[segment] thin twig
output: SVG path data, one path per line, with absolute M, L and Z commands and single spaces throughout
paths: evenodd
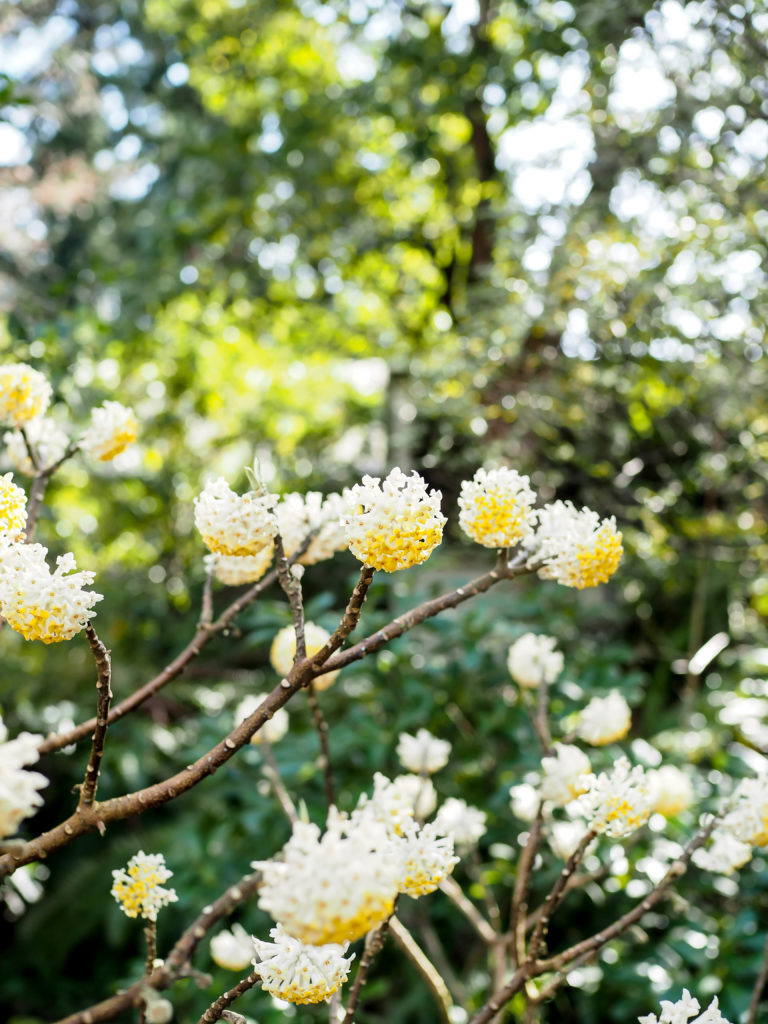
M 271 745 L 262 731 L 259 744 L 265 763 L 263 769 L 268 778 L 276 796 L 290 822 L 294 823 L 299 819 L 295 807 L 285 786 Z
M 329 808 L 336 805 L 335 783 L 330 753 L 330 748 L 328 736 L 328 725 L 322 713 L 314 684 L 310 682 L 307 687 L 307 693 L 314 726 L 318 735 L 321 751 L 319 762 L 323 772 L 326 800 Z
M 552 755 L 553 749 L 548 719 L 549 703 L 549 685 L 543 674 L 538 689 L 538 703 L 536 711 L 533 717 L 533 723 L 546 757 Z
M 390 918 L 390 930 L 394 938 L 425 980 L 432 993 L 441 1012 L 441 1017 L 447 1024 L 451 1022 L 450 1012 L 454 1004 L 450 993 L 445 982 L 435 966 L 429 959 L 408 930 L 397 917 Z
M 752 994 L 749 1006 L 746 1020 L 746 1024 L 755 1024 L 756 1018 L 764 988 L 768 979 L 768 936 L 767 934 L 761 967 Z
M 220 996 L 203 1014 L 197 1024 L 213 1024 L 221 1019 L 223 1012 L 237 999 L 261 980 L 260 974 L 254 971 L 232 988 Z
M 532 934 L 528 949 L 528 959 L 533 960 L 537 957 L 539 948 L 546 937 L 550 919 L 557 909 L 566 893 L 569 881 L 581 861 L 588 846 L 597 834 L 595 830 L 589 830 L 584 836 L 569 858 L 544 902 L 542 912 Z
M 87 623 L 85 632 L 97 666 L 97 706 L 96 725 L 93 735 L 90 757 L 81 789 L 79 803 L 79 807 L 89 807 L 94 803 L 108 724 L 109 707 L 112 697 L 111 684 L 111 664 L 110 653 L 100 641 L 91 624 Z
M 37 521 L 49 480 L 62 464 L 74 455 L 79 449 L 79 442 L 72 442 L 61 457 L 49 466 L 40 469 L 39 458 L 29 496 L 27 508 L 27 521 L 25 529 L 26 541 L 32 543 Z M 32 448 L 25 436 L 25 442 L 32 462 Z
M 366 938 L 363 953 L 349 997 L 344 1018 L 341 1024 L 352 1024 L 362 988 L 365 983 L 373 961 L 383 945 L 390 925 L 391 917 L 382 923 L 379 927 L 369 932 Z
M 464 915 L 477 933 L 487 945 L 491 946 L 495 945 L 499 938 L 498 934 L 474 904 L 468 898 L 457 881 L 451 876 L 447 876 L 440 884 L 440 888 Z
M 207 573 L 204 585 L 201 606 L 201 613 L 198 625 L 198 629 L 204 629 L 209 628 L 213 620 L 213 588 L 214 572 L 211 568 Z
M 156 921 L 149 920 L 144 930 L 147 947 L 147 953 L 145 965 L 145 977 L 149 978 L 152 974 L 154 970 L 157 951 L 157 946 L 156 942 L 157 934 L 157 930 Z M 139 1009 L 138 1024 L 145 1024 L 146 1014 L 146 1001 L 143 1000 Z
M 293 620 L 296 644 L 294 658 L 294 664 L 306 658 L 305 624 L 302 589 L 299 575 L 293 575 L 284 550 L 282 539 L 279 534 L 275 538 L 275 551 L 278 580 L 289 601 Z
M 521 966 L 526 959 L 525 940 L 525 926 L 527 911 L 527 896 L 531 872 L 540 843 L 544 805 L 540 803 L 530 829 L 527 840 L 520 855 L 516 875 L 510 914 L 510 934 L 516 963 Z

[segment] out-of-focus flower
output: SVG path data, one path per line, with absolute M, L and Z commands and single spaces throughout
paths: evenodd
M 345 505 L 346 535 L 349 549 L 364 565 L 390 572 L 410 567 L 424 562 L 441 540 L 443 528 L 447 520 L 440 512 L 441 493 L 437 491 L 428 492 L 425 481 L 415 472 L 408 476 L 395 467 L 381 485 L 379 478 L 364 476 L 362 482 L 345 493 Z
M 605 698 L 594 697 L 581 713 L 578 728 L 578 734 L 581 739 L 595 746 L 603 746 L 626 737 L 631 725 L 631 709 L 621 694 L 614 689 Z
M 127 446 L 135 441 L 138 433 L 138 422 L 133 410 L 116 401 L 107 401 L 92 410 L 90 423 L 80 442 L 81 448 L 98 461 L 110 461 L 125 450 Z
M 43 737 L 22 731 L 14 740 L 7 740 L 8 732 L 0 715 L 0 840 L 13 834 L 22 820 L 32 815 L 44 801 L 38 791 L 48 785 L 48 779 L 40 773 L 25 770 L 27 766 L 36 763 L 39 757 L 37 747 Z
M 254 950 L 253 940 L 240 924 L 234 923 L 230 931 L 225 929 L 213 936 L 210 942 L 210 949 L 211 957 L 218 966 L 233 971 L 240 971 L 249 965 L 252 961 Z
M 549 826 L 549 844 L 556 856 L 567 861 L 576 850 L 586 835 L 588 830 L 585 824 L 579 821 L 552 821 Z
M 26 525 L 27 518 L 26 507 L 27 498 L 25 491 L 14 483 L 11 472 L 0 476 L 0 543 L 18 540 Z
M 270 649 L 270 660 L 273 667 L 278 674 L 284 677 L 289 673 L 293 665 L 296 649 L 296 640 L 294 627 L 290 625 L 285 627 L 276 634 Z M 323 648 L 332 635 L 322 627 L 310 622 L 305 622 L 304 627 L 306 654 L 310 658 Z M 319 676 L 313 680 L 315 688 L 321 691 L 326 689 L 332 685 L 341 670 L 334 670 Z
M 587 508 L 578 510 L 569 502 L 557 501 L 538 510 L 538 525 L 535 533 L 525 540 L 525 547 L 530 553 L 528 566 L 537 569 L 541 578 L 552 579 L 564 585 L 581 589 L 605 582 L 616 572 L 623 553 L 621 533 L 617 531 L 614 518 L 601 520 L 597 513 Z
M 647 777 L 641 766 L 631 767 L 627 758 L 619 757 L 612 771 L 586 777 L 587 790 L 578 800 L 576 806 L 588 821 L 591 828 L 614 838 L 620 838 L 630 834 L 646 822 L 651 812 L 652 804 Z
M 279 998 L 295 1004 L 307 1004 L 316 1003 L 328 998 L 346 981 L 353 956 L 344 959 L 349 942 L 318 945 L 305 944 L 289 935 L 279 924 L 269 932 L 274 942 L 268 942 L 253 938 L 252 943 L 261 961 L 253 961 L 255 969 L 262 979 L 262 989 Z
M 557 806 L 564 806 L 587 790 L 587 780 L 591 767 L 589 757 L 578 747 L 566 744 L 554 743 L 554 757 L 543 757 L 542 762 L 542 778 L 540 786 L 541 798 Z
M 423 820 L 431 815 L 437 806 L 437 794 L 431 779 L 422 775 L 410 774 L 404 774 L 395 777 L 392 781 L 391 785 L 397 793 L 402 795 L 409 805 L 412 813 L 416 818 Z
M 541 798 L 536 788 L 529 783 L 521 783 L 510 788 L 510 806 L 516 817 L 523 821 L 530 822 L 534 820 Z
M 345 550 L 347 545 L 343 514 L 346 505 L 341 494 L 332 493 L 324 497 L 320 492 L 308 492 L 304 495 L 293 492 L 282 497 L 276 509 L 280 532 L 286 556 L 292 559 L 310 533 L 315 534 L 306 551 L 298 560 L 301 564 L 310 565 L 331 558 L 337 552 Z
M 272 563 L 274 552 L 272 546 L 268 545 L 257 554 L 252 556 L 230 556 L 210 553 L 204 557 L 204 563 L 207 571 L 212 572 L 218 581 L 229 586 L 236 586 L 256 582 L 264 576 Z
M 445 800 L 438 810 L 434 823 L 437 831 L 452 836 L 457 848 L 465 848 L 474 846 L 485 833 L 487 829 L 486 822 L 487 816 L 482 810 L 467 804 L 464 800 L 451 797 Z
M 405 827 L 413 818 L 415 811 L 415 798 L 411 783 L 397 784 L 378 771 L 374 776 L 374 786 L 373 793 L 370 797 L 366 794 L 361 795 L 351 817 L 352 826 L 356 826 L 369 821 L 378 826 L 383 826 L 387 835 L 402 836 Z
M 257 745 L 264 739 L 270 744 L 278 743 L 286 734 L 289 728 L 289 712 L 282 706 L 275 711 L 272 717 L 265 722 L 259 730 L 251 738 L 250 743 Z M 268 694 L 263 693 L 245 696 L 235 710 L 235 724 L 238 725 L 252 714 L 265 700 Z
M 66 451 L 68 442 L 67 436 L 51 418 L 41 416 L 26 423 L 26 434 L 42 466 L 47 467 L 59 461 Z M 9 460 L 16 470 L 27 475 L 33 475 L 35 471 L 20 429 L 4 435 Z
M 424 728 L 420 728 L 415 735 L 404 732 L 400 734 L 396 752 L 399 759 L 404 767 L 413 773 L 434 773 L 446 765 L 450 756 L 451 746 L 450 742 L 437 738 Z
M 533 507 L 536 497 L 535 492 L 529 486 L 529 477 L 520 475 L 517 471 L 507 468 L 488 470 L 481 468 L 475 474 L 472 480 L 462 482 L 459 503 L 460 510 L 459 523 L 463 531 L 474 541 L 488 548 L 504 548 L 513 546 L 532 532 L 536 517 Z
M 196 527 L 209 550 L 216 554 L 235 556 L 255 556 L 271 545 L 277 532 L 277 519 L 273 511 L 276 500 L 275 496 L 268 493 L 249 492 L 241 496 L 232 491 L 224 478 L 220 477 L 207 483 L 202 493 L 195 499 L 194 518 Z
M 509 648 L 507 660 L 508 671 L 515 682 L 523 688 L 538 688 L 541 682 L 552 683 L 562 671 L 564 662 L 562 653 L 555 649 L 557 642 L 555 638 L 541 634 L 525 633 Z
M 24 363 L 0 365 L 0 422 L 9 422 L 15 427 L 22 427 L 35 418 L 44 414 L 52 398 L 52 388 L 46 377 L 39 371 Z
M 745 779 L 740 782 L 731 799 L 732 808 L 723 820 L 723 828 L 730 832 L 738 839 L 753 846 L 768 847 L 768 773 L 752 779 Z
M 652 803 L 652 810 L 668 818 L 676 816 L 691 806 L 694 801 L 694 791 L 692 782 L 688 775 L 675 766 L 671 765 L 665 765 L 648 773 L 648 778 Z
M 751 845 L 738 839 L 730 832 L 723 828 L 717 828 L 712 832 L 708 848 L 700 848 L 695 851 L 692 858 L 693 862 L 703 870 L 719 874 L 729 875 L 746 864 L 751 859 L 752 853 Z
M 399 841 L 402 851 L 403 862 L 398 886 L 400 892 L 415 898 L 435 891 L 441 882 L 450 875 L 459 858 L 454 855 L 454 845 L 452 836 L 443 834 L 433 822 L 420 828 L 411 822 L 406 828 L 403 836 Z
M 175 890 L 164 888 L 162 884 L 172 877 L 173 872 L 166 868 L 163 854 L 148 854 L 140 851 L 128 862 L 127 869 L 113 869 L 113 885 L 111 893 L 125 914 L 131 918 L 141 917 L 151 921 L 156 921 L 159 909 L 178 899 Z
M 95 574 L 89 571 L 77 571 L 74 557 L 71 553 L 57 558 L 57 567 L 52 573 L 45 560 L 47 549 L 37 544 L 14 544 L 3 547 L 0 551 L 0 612 L 12 628 L 23 635 L 27 640 L 38 639 L 48 644 L 70 639 L 79 632 L 96 613 L 92 609 L 94 604 L 102 599 L 103 595 L 82 588 L 93 582 Z
M 638 1017 L 639 1024 L 684 1024 L 698 1013 L 700 1008 L 699 1001 L 691 996 L 688 990 L 684 988 L 682 998 L 675 1002 L 661 1000 L 661 1013 L 659 1017 L 654 1014 Z M 690 1024 L 730 1024 L 719 1010 L 717 997 L 714 997 L 707 1009 Z

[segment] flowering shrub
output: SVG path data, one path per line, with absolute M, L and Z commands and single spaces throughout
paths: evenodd
M 242 877 L 201 908 L 188 906 L 184 890 L 163 887 L 181 866 L 165 864 L 165 853 L 139 851 L 113 873 L 112 894 L 127 917 L 144 920 L 147 951 L 145 973 L 98 1005 L 99 1021 L 139 1006 L 144 1020 L 171 1020 L 176 982 L 195 973 L 191 957 L 199 947 L 220 968 L 246 974 L 225 991 L 211 993 L 200 1024 L 222 1019 L 259 987 L 286 1005 L 330 1001 L 332 1022 L 352 1024 L 379 950 L 390 935 L 421 975 L 442 1018 L 455 1024 L 490 1022 L 515 1001 L 533 1014 L 585 964 L 661 905 L 692 864 L 719 875 L 734 872 L 768 842 L 768 775 L 723 784 L 732 796 L 697 805 L 701 784 L 650 747 L 631 745 L 634 765 L 620 747 L 632 727 L 632 711 L 624 696 L 614 689 L 564 713 L 563 693 L 574 691 L 556 637 L 528 631 L 497 655 L 514 682 L 503 698 L 531 716 L 528 736 L 538 769 L 511 781 L 507 829 L 523 819 L 516 845 L 484 845 L 490 812 L 456 794 L 443 797 L 439 774 L 456 760 L 451 740 L 424 727 L 384 738 L 408 774 L 361 779 L 354 799 L 339 793 L 333 758 L 334 719 L 325 716 L 327 689 L 350 665 L 376 655 L 404 633 L 525 575 L 580 591 L 610 582 L 622 557 L 622 537 L 614 521 L 559 500 L 538 507 L 529 480 L 510 468 L 483 468 L 462 485 L 457 522 L 488 566 L 476 579 L 412 607 L 365 634 L 368 598 L 375 594 L 380 576 L 423 564 L 439 546 L 447 520 L 441 497 L 417 474 L 393 469 L 384 480 L 367 476 L 340 494 L 274 495 L 252 473 L 252 490 L 239 496 L 222 477 L 205 484 L 189 512 L 209 553 L 201 556 L 207 575 L 202 612 L 191 644 L 153 679 L 112 706 L 110 653 L 93 628 L 94 604 L 110 597 L 93 591 L 94 569 L 77 571 L 72 553 L 60 555 L 55 570 L 34 534 L 46 483 L 62 463 L 82 452 L 98 461 L 110 461 L 137 437 L 137 419 L 117 401 L 95 410 L 80 440 L 61 439 L 42 424 L 52 390 L 39 372 L 20 364 L 0 367 L 0 411 L 14 431 L 6 435 L 10 460 L 33 478 L 28 494 L 11 474 L 0 477 L 0 611 L 7 627 L 31 643 L 87 643 L 97 676 L 96 717 L 46 737 L 23 733 L 10 741 L 0 721 L 0 873 L 9 878 L 80 840 L 175 800 L 238 759 L 246 765 L 246 749 L 262 761 L 263 776 L 291 831 L 282 848 L 267 848 L 260 835 L 249 836 L 250 857 L 238 859 Z M 102 761 L 109 758 L 109 727 L 172 683 L 213 638 L 224 634 L 257 598 L 272 586 L 283 593 L 293 622 L 271 636 L 272 689 L 245 694 L 231 714 L 214 720 L 216 743 L 144 788 L 106 797 L 99 791 Z M 63 807 L 61 820 L 40 835 L 13 836 L 44 802 L 45 775 L 29 769 L 39 758 L 91 737 L 91 747 L 75 808 Z M 305 695 L 312 715 L 327 805 L 319 820 L 311 820 L 299 784 L 292 793 L 281 770 L 282 750 L 291 746 L 294 715 Z M 303 578 L 346 546 L 360 564 L 358 579 L 333 630 L 308 621 Z M 484 984 L 471 989 L 449 969 L 428 915 L 438 900 L 448 901 L 477 936 L 490 967 Z M 601 927 L 563 942 L 550 940 L 551 925 L 572 892 L 604 884 Z M 611 865 L 643 830 L 651 837 L 641 897 L 632 904 L 611 902 Z M 157 929 L 167 906 L 177 901 L 189 919 L 169 951 L 158 949 Z M 700 1010 L 686 990 L 679 1003 L 663 1002 L 660 1022 L 684 1022 Z M 255 906 L 275 923 L 271 928 L 220 927 L 229 914 L 244 915 Z M 408 926 L 411 902 L 418 903 L 426 950 Z M 473 733 L 470 701 L 453 711 L 463 730 Z M 96 1008 L 85 1008 L 66 1018 L 69 1024 L 87 1024 Z M 490 883 L 483 864 L 488 857 L 506 862 Z M 669 821 L 680 819 L 675 840 L 657 841 Z M 715 1000 L 698 1020 L 723 1022 Z M 233 597 L 227 587 L 248 587 Z M 227 859 L 221 843 L 213 855 Z

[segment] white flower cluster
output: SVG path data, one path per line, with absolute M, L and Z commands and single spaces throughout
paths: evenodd
M 537 495 L 529 486 L 529 478 L 507 468 L 488 470 L 480 468 L 471 481 L 463 481 L 458 503 L 460 508 L 459 523 L 463 531 L 474 541 L 488 548 L 504 548 L 513 546 L 532 533 L 536 519 L 536 513 L 532 507 Z
M 7 740 L 8 732 L 0 715 L 0 840 L 13 834 L 22 820 L 32 815 L 44 801 L 38 791 L 48 785 L 48 780 L 42 773 L 25 770 L 27 766 L 36 763 L 39 757 L 37 749 L 42 737 L 22 731 L 14 740 Z
M 435 817 L 434 824 L 438 831 L 452 836 L 456 847 L 460 849 L 475 846 L 487 830 L 486 821 L 488 816 L 481 810 L 468 804 L 464 800 L 451 797 L 444 801 Z
M 571 857 L 587 834 L 588 828 L 583 822 L 579 821 L 549 821 L 548 839 L 550 847 L 557 857 L 566 861 Z
M 703 869 L 717 873 L 728 874 L 741 867 L 751 859 L 753 847 L 768 848 L 768 773 L 755 778 L 742 780 L 730 798 L 728 811 L 716 829 L 712 832 L 708 848 L 697 850 L 693 856 L 694 863 Z
M 162 884 L 174 874 L 167 868 L 162 854 L 148 854 L 140 851 L 128 862 L 127 869 L 113 869 L 113 883 L 111 894 L 128 917 L 133 918 L 140 916 L 147 920 L 156 921 L 159 910 L 171 902 L 175 902 L 178 898 L 175 890 L 164 888 Z
M 623 553 L 621 533 L 617 531 L 614 518 L 601 520 L 597 513 L 587 508 L 577 510 L 571 502 L 555 501 L 536 512 L 538 524 L 535 532 L 524 540 L 524 545 L 529 554 L 528 566 L 537 570 L 541 578 L 552 579 L 564 585 L 581 589 L 605 582 L 616 572 Z
M 80 447 L 98 461 L 110 461 L 125 450 L 128 445 L 136 440 L 138 432 L 138 422 L 133 410 L 116 401 L 106 401 L 103 405 L 92 410 L 90 423 L 80 442 Z
M 437 491 L 428 492 L 425 481 L 414 471 L 409 477 L 398 468 L 394 468 L 382 483 L 379 478 L 364 476 L 362 482 L 345 493 L 346 538 L 350 550 L 364 565 L 390 572 L 410 567 L 424 562 L 441 540 L 446 519 L 440 512 L 441 493 Z
M 41 416 L 26 423 L 26 433 L 29 441 L 37 455 L 39 460 L 44 467 L 53 465 L 65 454 L 68 442 L 67 436 L 50 417 Z M 27 475 L 33 475 L 35 471 L 20 429 L 4 435 L 9 460 L 16 470 Z
M 410 814 L 420 821 L 425 819 L 431 815 L 437 806 L 437 792 L 431 779 L 422 775 L 412 774 L 403 774 L 395 777 L 391 783 L 392 800 L 397 801 L 403 800 L 407 805 Z
M 296 639 L 294 627 L 290 625 L 285 627 L 276 634 L 270 649 L 270 662 L 277 673 L 284 677 L 289 673 L 293 665 L 296 649 Z M 322 627 L 308 621 L 304 625 L 305 645 L 307 657 L 311 657 L 323 648 L 332 635 Z M 331 686 L 341 670 L 334 670 L 319 676 L 313 680 L 315 688 L 321 691 Z
M 405 768 L 412 772 L 431 774 L 441 769 L 447 764 L 450 755 L 451 747 L 450 742 L 435 737 L 427 730 L 421 727 L 414 736 L 405 732 L 400 734 L 396 752 L 399 759 Z
M 621 694 L 614 689 L 604 698 L 594 697 L 581 712 L 578 728 L 579 737 L 594 746 L 603 746 L 626 737 L 631 725 L 631 709 Z
M 39 371 L 24 363 L 0 365 L 0 421 L 9 423 L 13 426 L 19 428 L 45 413 L 50 403 L 52 395 L 52 388 L 46 377 Z
M 345 507 L 344 497 L 333 492 L 325 497 L 319 492 L 308 492 L 304 495 L 292 492 L 281 498 L 276 510 L 280 533 L 286 556 L 292 559 L 311 532 L 314 536 L 306 551 L 298 560 L 300 564 L 311 565 L 330 558 L 336 553 L 345 550 L 347 545 L 343 515 Z
M 700 1007 L 699 1001 L 691 996 L 688 990 L 684 988 L 682 998 L 676 1002 L 661 1000 L 661 1012 L 658 1017 L 654 1014 L 638 1017 L 639 1024 L 687 1024 L 690 1018 L 699 1013 Z M 714 997 L 710 1005 L 690 1024 L 730 1024 L 719 1010 L 717 997 Z
M 26 503 L 26 493 L 12 481 L 12 473 L 0 476 L 0 543 L 7 543 L 19 540 L 27 522 Z
M 512 678 L 523 688 L 535 689 L 543 682 L 551 684 L 562 671 L 564 663 L 563 654 L 555 649 L 557 642 L 555 638 L 540 634 L 526 633 L 510 646 L 507 659 L 507 667 Z
M 80 631 L 95 614 L 93 607 L 104 595 L 83 588 L 92 583 L 95 573 L 88 571 L 77 571 L 74 556 L 70 553 L 57 557 L 57 568 L 51 573 L 46 561 L 47 549 L 40 544 L 18 544 L 0 545 L 0 612 L 12 628 L 23 635 L 27 640 L 38 639 L 48 644 L 70 639 Z
M 208 549 L 215 554 L 234 556 L 256 556 L 271 544 L 278 530 L 277 518 L 273 510 L 277 499 L 269 493 L 249 492 L 241 496 L 232 491 L 223 477 L 207 483 L 204 489 L 194 502 L 194 517 L 195 525 Z
M 238 556 L 209 553 L 204 558 L 204 562 L 207 572 L 211 572 L 218 581 L 228 586 L 237 586 L 256 582 L 263 577 L 271 565 L 274 554 L 272 546 L 268 545 L 255 555 Z
M 274 942 L 253 939 L 253 945 L 260 961 L 253 960 L 255 971 L 262 978 L 262 989 L 277 997 L 296 1004 L 307 1004 L 316 1003 L 328 998 L 346 981 L 354 954 L 348 958 L 344 958 L 349 942 L 318 945 L 308 945 L 290 936 L 279 924 L 269 932 Z
M 646 774 L 641 766 L 631 767 L 627 757 L 619 757 L 612 771 L 598 775 L 590 774 L 584 778 L 585 792 L 578 798 L 577 809 L 588 821 L 592 829 L 614 838 L 620 838 L 630 834 L 646 822 L 652 810 L 652 799 Z
M 210 949 L 211 957 L 217 965 L 227 970 L 240 971 L 251 963 L 254 951 L 253 940 L 242 926 L 236 922 L 229 931 L 225 929 L 213 936 L 210 942 Z
M 661 814 L 667 818 L 674 817 L 686 810 L 693 804 L 695 795 L 692 781 L 688 775 L 674 765 L 666 765 L 648 772 L 648 778 L 653 811 Z
M 275 711 L 272 717 L 266 721 L 260 729 L 250 739 L 251 744 L 259 745 L 264 739 L 270 744 L 277 743 L 285 736 L 289 728 L 289 712 L 282 706 Z M 260 694 L 250 694 L 243 698 L 235 710 L 235 725 L 238 725 L 256 711 L 269 694 L 262 693 Z
M 557 807 L 565 806 L 587 790 L 591 766 L 588 756 L 576 746 L 566 744 L 554 743 L 554 756 L 542 758 L 542 777 L 540 785 L 541 798 Z

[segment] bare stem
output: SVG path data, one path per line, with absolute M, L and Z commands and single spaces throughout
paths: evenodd
M 295 807 L 283 782 L 279 767 L 270 743 L 262 732 L 259 745 L 264 759 L 264 771 L 268 778 L 277 798 L 287 817 L 293 825 L 298 819 Z
M 544 902 L 542 912 L 530 940 L 528 951 L 528 959 L 534 960 L 542 943 L 546 937 L 549 921 L 567 892 L 568 883 L 583 857 L 587 847 L 597 834 L 595 830 L 589 830 L 569 858 Z M 523 923 L 526 917 L 520 916 Z
M 221 996 L 209 1007 L 199 1019 L 198 1024 L 213 1024 L 221 1019 L 223 1013 L 234 1001 L 260 981 L 260 975 L 254 971 L 236 985 Z
M 451 876 L 447 876 L 440 884 L 440 888 L 464 915 L 477 933 L 487 945 L 492 946 L 498 941 L 499 935 L 466 895 L 457 881 Z
M 310 682 L 307 688 L 307 692 L 314 726 L 317 732 L 321 749 L 320 764 L 323 772 L 326 800 L 329 808 L 336 805 L 335 783 L 330 755 L 330 748 L 328 736 L 328 725 L 322 713 L 314 684 Z
M 393 916 L 390 920 L 390 931 L 398 944 L 425 980 L 436 1001 L 442 1017 L 446 1024 L 450 1024 L 450 1012 L 453 1007 L 453 1001 L 445 982 L 435 966 L 429 959 L 408 930 L 397 917 Z
M 346 1011 L 342 1024 L 352 1024 L 362 988 L 366 981 L 372 963 L 376 956 L 383 946 L 390 925 L 391 917 L 382 923 L 379 927 L 369 932 L 366 937 L 363 953 L 348 1000 Z
M 540 802 L 526 842 L 519 859 L 513 893 L 510 920 L 510 935 L 513 945 L 515 960 L 519 966 L 526 960 L 525 940 L 525 928 L 527 909 L 528 888 L 532 869 L 541 838 L 543 808 Z
M 746 1024 L 755 1024 L 756 1019 L 761 999 L 768 977 L 768 934 L 766 940 L 761 967 L 752 994 L 749 1006 L 746 1020 Z
M 108 725 L 109 706 L 112 698 L 111 684 L 111 664 L 110 653 L 100 641 L 91 624 L 86 625 L 86 635 L 97 666 L 97 705 L 96 726 L 93 734 L 91 752 L 80 794 L 79 807 L 90 807 L 94 803 Z

